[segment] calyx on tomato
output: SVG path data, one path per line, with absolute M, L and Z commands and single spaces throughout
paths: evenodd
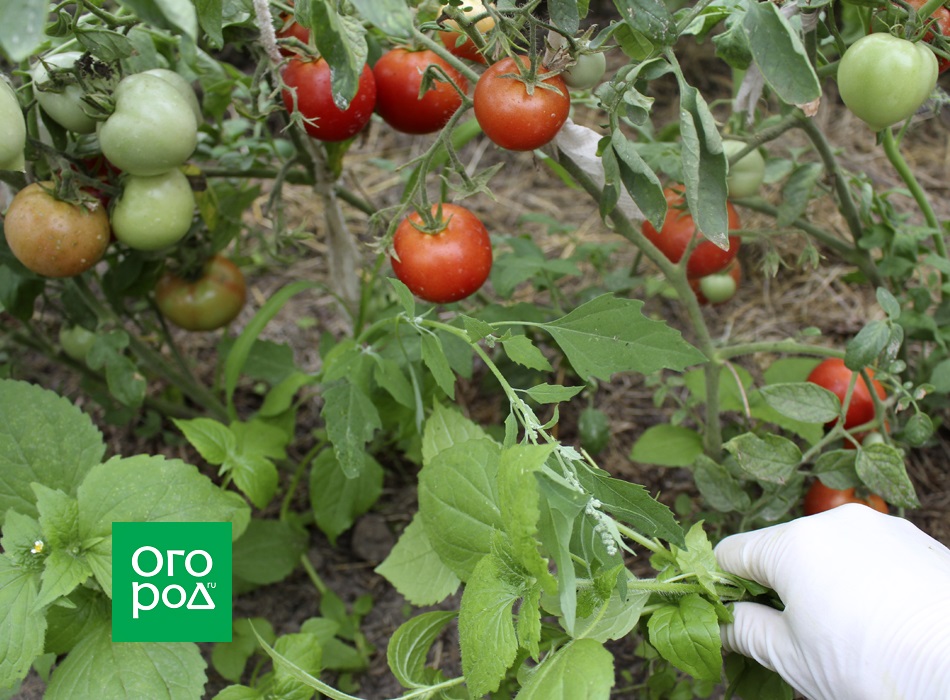
M 939 5 L 928 18 L 924 18 L 924 23 L 929 23 L 931 28 L 922 37 L 923 41 L 932 44 L 935 38 L 934 30 L 950 41 L 950 9 L 943 5 Z M 873 14 L 870 29 L 874 32 L 889 32 L 893 24 L 906 21 L 906 16 L 902 7 L 896 2 L 892 2 L 890 6 Z M 941 74 L 950 69 L 950 59 L 937 55 L 938 71 Z M 927 0 L 905 0 L 914 10 L 918 11 L 926 4 Z M 896 17 L 897 13 L 901 13 L 900 17 Z
M 888 513 L 887 503 L 878 495 L 869 492 L 865 496 L 859 495 L 856 488 L 838 489 L 831 488 L 816 479 L 806 493 L 803 502 L 803 511 L 806 516 L 826 511 L 838 506 L 850 503 L 856 503 L 868 506 L 882 513 Z
M 839 92 L 842 100 L 851 111 L 876 131 L 906 120 L 914 114 L 930 96 L 936 85 L 938 74 L 937 60 L 932 51 L 922 43 L 916 43 L 885 33 L 873 33 L 860 38 L 847 49 L 839 62 L 837 77 Z
M 642 232 L 671 262 L 678 263 L 694 238 L 702 238 L 692 250 L 686 264 L 686 273 L 688 278 L 700 278 L 720 272 L 726 269 L 735 258 L 741 244 L 741 239 L 737 236 L 728 236 L 728 249 L 724 250 L 703 236 L 698 230 L 692 216 L 687 210 L 684 189 L 679 185 L 666 188 L 664 192 L 668 207 L 662 228 L 658 231 L 648 220 L 642 224 Z M 728 222 L 729 231 L 741 228 L 738 213 L 731 203 L 727 202 Z
M 67 130 L 82 134 L 88 134 L 96 131 L 97 121 L 87 114 L 83 105 L 84 90 L 75 80 L 75 76 L 65 72 L 72 69 L 82 54 L 78 50 L 43 56 L 31 69 L 35 97 L 42 110 L 54 121 Z M 60 69 L 54 79 L 50 74 L 50 70 Z

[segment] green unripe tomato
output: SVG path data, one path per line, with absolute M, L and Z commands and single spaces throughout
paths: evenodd
M 197 126 L 194 112 L 185 99 L 171 83 L 158 76 L 141 73 L 124 77 L 115 90 L 115 112 L 104 122 L 100 123 L 98 134 L 102 152 L 117 168 L 133 175 L 144 176 L 156 175 L 176 168 L 185 162 L 194 150 L 197 143 Z
M 112 229 L 117 239 L 132 248 L 147 251 L 159 250 L 178 242 L 186 235 L 191 225 L 196 202 L 189 181 L 182 171 L 175 169 L 162 174 L 151 176 L 127 176 L 124 181 L 122 193 L 112 209 L 111 218 Z
M 751 151 L 736 162 L 729 165 L 727 178 L 728 196 L 732 198 L 743 198 L 756 195 L 759 191 L 765 176 L 765 161 L 760 152 L 756 149 Z M 724 140 L 721 145 L 728 160 L 746 147 L 745 143 L 735 140 Z
M 76 50 L 47 56 L 35 64 L 31 71 L 34 87 L 34 94 L 39 105 L 50 118 L 68 131 L 83 134 L 93 133 L 96 129 L 97 121 L 88 115 L 83 108 L 83 90 L 77 83 L 71 83 L 60 89 L 52 89 L 48 70 L 44 62 L 54 68 L 71 68 L 82 54 Z M 44 86 L 51 88 L 44 90 Z
M 874 33 L 862 37 L 849 47 L 839 62 L 837 77 L 839 92 L 844 103 L 852 112 L 876 131 L 906 120 L 926 101 L 936 86 L 938 65 L 935 55 L 924 43 L 916 43 L 885 33 Z
M 729 300 L 735 295 L 738 286 L 736 280 L 728 273 L 717 273 L 699 279 L 699 288 L 703 295 L 710 304 L 719 304 Z
M 81 326 L 77 325 L 72 327 L 66 326 L 61 327 L 59 333 L 59 341 L 63 350 L 68 356 L 77 361 L 84 362 L 97 337 L 95 333 Z
M 0 170 L 23 170 L 25 165 L 24 156 L 24 150 L 26 138 L 26 123 L 18 99 L 13 89 L 4 79 L 0 77 Z
M 182 76 L 178 73 L 172 70 L 164 68 L 154 68 L 143 72 L 146 74 L 155 76 L 161 78 L 173 86 L 185 100 L 188 104 L 195 116 L 197 126 L 200 127 L 204 120 L 204 117 L 196 94 L 191 84 Z

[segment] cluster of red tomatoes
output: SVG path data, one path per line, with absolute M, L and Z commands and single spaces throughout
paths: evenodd
M 82 85 L 74 77 L 89 69 L 90 57 L 75 51 L 50 54 L 36 63 L 30 73 L 39 110 L 90 150 L 95 147 L 99 154 L 81 158 L 82 169 L 108 189 L 115 180 L 120 193 L 115 197 L 93 187 L 68 196 L 59 182 L 45 181 L 29 184 L 14 195 L 4 219 L 4 234 L 13 254 L 29 270 L 44 277 L 61 278 L 82 274 L 102 260 L 113 237 L 129 249 L 151 252 L 166 250 L 183 239 L 192 228 L 196 203 L 190 183 L 182 168 L 196 147 L 198 130 L 204 119 L 192 85 L 175 71 L 157 68 L 124 76 L 110 94 L 114 109 L 96 118 L 86 110 Z M 217 255 L 209 260 L 197 277 L 185 279 L 167 271 L 154 289 L 157 307 L 172 323 L 191 330 L 215 329 L 233 320 L 246 302 L 243 274 L 231 261 Z

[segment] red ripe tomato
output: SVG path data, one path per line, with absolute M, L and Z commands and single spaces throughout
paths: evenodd
M 206 261 L 197 278 L 187 279 L 166 271 L 156 284 L 155 291 L 156 304 L 164 317 L 181 328 L 191 331 L 206 331 L 218 329 L 230 323 L 240 312 L 246 301 L 246 283 L 242 272 L 233 262 L 219 254 Z
M 455 20 L 448 19 L 444 23 L 449 29 L 438 32 L 440 39 L 450 53 L 460 58 L 483 64 L 487 62 L 485 56 L 480 53 L 470 38 L 463 33 Z M 470 18 L 486 14 L 485 8 L 481 0 L 466 0 L 462 6 L 463 13 Z M 490 31 L 495 25 L 495 20 L 490 16 L 484 16 L 475 23 L 475 28 L 483 35 Z
M 717 305 L 722 304 L 733 298 L 740 284 L 742 275 L 741 265 L 738 259 L 735 259 L 726 270 L 700 278 L 689 278 L 689 283 L 695 294 L 700 305 L 712 304 Z
M 843 404 L 850 383 L 853 372 L 844 365 L 844 361 L 840 358 L 827 358 L 815 367 L 809 375 L 807 381 L 817 384 L 834 393 Z M 875 413 L 874 402 L 869 389 L 862 376 L 859 375 L 855 384 L 851 399 L 845 418 L 844 428 L 849 429 L 873 420 Z M 875 392 L 882 401 L 886 395 L 884 388 L 879 382 L 873 379 L 873 372 L 868 370 Z
M 566 121 L 570 107 L 570 97 L 565 83 L 559 75 L 553 76 L 532 87 L 529 95 L 528 86 L 520 77 L 518 69 L 513 58 L 507 57 L 490 66 L 480 77 L 475 87 L 473 99 L 476 119 L 487 136 L 495 143 L 503 148 L 516 151 L 526 151 L 538 148 L 551 141 Z M 518 56 L 522 66 L 527 66 L 529 59 L 525 56 Z M 538 72 L 545 72 L 542 65 Z
M 443 127 L 462 104 L 462 95 L 450 83 L 435 81 L 423 96 L 419 97 L 423 74 L 430 65 L 439 66 L 455 83 L 463 93 L 468 91 L 468 82 L 461 74 L 431 50 L 411 51 L 404 48 L 395 48 L 383 55 L 372 68 L 376 84 L 376 110 L 385 121 L 396 130 L 411 134 L 425 134 L 437 131 Z
M 305 44 L 309 44 L 310 36 L 310 30 L 296 22 L 292 15 L 284 14 L 282 18 L 283 23 L 280 29 L 275 32 L 278 39 L 287 39 L 294 38 Z M 279 48 L 281 54 L 285 56 L 292 56 L 296 53 L 290 48 L 280 45 Z
M 825 485 L 819 480 L 815 480 L 805 495 L 803 502 L 803 511 L 806 516 L 822 512 L 847 503 L 859 503 L 885 514 L 889 512 L 887 504 L 880 496 L 870 493 L 864 498 L 856 494 L 856 488 L 842 489 L 833 489 Z
M 449 303 L 468 297 L 481 287 L 490 273 L 493 257 L 489 234 L 480 220 L 469 210 L 456 204 L 444 203 L 441 207 L 440 228 L 434 232 L 419 230 L 423 225 L 421 217 L 415 211 L 400 223 L 394 235 L 392 265 L 396 277 L 405 284 L 415 296 L 432 303 Z M 432 207 L 433 216 L 439 217 L 437 204 Z
M 690 213 L 685 209 L 685 196 L 681 185 L 665 189 L 668 210 L 662 229 L 658 232 L 653 225 L 646 221 L 642 224 L 642 231 L 645 237 L 658 247 L 671 262 L 678 263 L 694 237 L 701 236 Z M 692 251 L 686 265 L 687 276 L 691 278 L 702 278 L 725 270 L 737 255 L 742 240 L 736 236 L 728 236 L 729 248 L 725 251 L 704 237 Z M 737 229 L 741 226 L 738 214 L 732 204 L 727 202 L 728 226 L 731 231 Z
M 282 74 L 286 86 L 282 91 L 283 102 L 289 112 L 294 111 L 294 97 L 296 93 L 296 108 L 305 119 L 304 125 L 308 134 L 318 140 L 332 142 L 343 141 L 352 137 L 364 128 L 371 118 L 376 103 L 376 86 L 372 71 L 367 65 L 363 67 L 357 92 L 346 110 L 342 110 L 334 103 L 332 95 L 330 66 L 322 57 L 314 59 L 295 57 L 289 61 Z

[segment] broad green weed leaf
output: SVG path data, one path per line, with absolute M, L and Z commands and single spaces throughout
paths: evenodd
M 463 593 L 459 615 L 459 637 L 462 660 L 462 668 L 466 683 L 473 696 L 479 697 L 486 693 L 496 690 L 516 657 L 518 645 L 513 616 L 513 604 L 521 597 L 522 591 L 501 575 L 499 561 L 492 555 L 483 557 L 474 568 Z
M 835 420 L 839 417 L 841 406 L 837 396 L 823 387 L 810 382 L 795 382 L 797 383 L 769 384 L 758 391 L 768 405 L 783 415 L 793 419 L 806 422 L 823 424 Z
M 621 639 L 631 632 L 639 621 L 642 611 L 650 596 L 650 592 L 638 591 L 628 587 L 625 595 L 615 588 L 607 602 L 588 616 L 578 618 L 575 623 L 575 630 L 578 638 L 588 638 L 603 643 L 608 641 Z
M 429 685 L 424 671 L 431 646 L 444 629 L 458 614 L 453 611 L 432 611 L 420 614 L 403 623 L 392 635 L 387 648 L 387 662 L 393 674 L 403 687 L 412 689 Z
M 664 3 L 659 0 L 614 0 L 614 4 L 622 18 L 630 29 L 638 33 L 656 47 L 662 47 L 672 45 L 677 36 L 676 25 L 675 21 Z
M 213 700 L 266 700 L 266 695 L 257 689 L 241 685 L 232 685 L 223 689 L 214 696 Z
M 438 337 L 426 333 L 421 336 L 422 348 L 422 357 L 425 364 L 431 372 L 438 385 L 451 400 L 455 398 L 455 376 L 446 357 L 446 354 Z
M 280 415 L 292 407 L 296 396 L 300 389 L 309 385 L 316 383 L 318 377 L 294 370 L 282 379 L 267 392 L 263 403 L 258 413 L 260 417 L 271 417 Z
M 275 651 L 291 662 L 299 669 L 315 677 L 319 676 L 322 669 L 322 649 L 315 635 L 305 633 L 283 634 L 275 640 L 274 647 Z M 296 697 L 311 698 L 310 686 L 298 678 L 286 665 L 275 664 L 275 677 L 274 694 L 278 697 Z
M 369 454 L 364 454 L 364 463 L 356 478 L 346 478 L 333 450 L 322 450 L 311 465 L 309 487 L 310 501 L 318 527 L 325 533 L 333 545 L 338 536 L 350 528 L 357 517 L 367 511 L 378 499 L 382 491 L 384 471 L 381 465 Z
M 819 98 L 821 94 L 821 86 L 798 32 L 781 13 L 778 8 L 770 3 L 749 3 L 743 22 L 754 60 L 769 87 L 786 103 L 792 105 L 801 105 Z
M 561 402 L 568 401 L 585 389 L 583 386 L 568 386 L 545 384 L 535 385 L 524 392 L 534 400 L 542 404 L 553 404 Z
M 34 605 L 36 614 L 41 614 L 41 610 L 61 597 L 69 595 L 73 590 L 91 576 L 92 571 L 83 557 L 75 554 L 70 549 L 62 548 L 53 548 L 45 560 L 41 580 L 41 587 Z
M 551 553 L 557 566 L 559 601 L 564 629 L 573 635 L 577 609 L 577 596 L 576 577 L 572 555 L 569 545 L 572 539 L 575 521 L 590 500 L 588 495 L 580 492 L 561 478 L 549 472 L 537 471 L 536 475 L 541 496 L 540 509 L 541 513 L 538 527 L 539 535 L 546 550 Z
M 533 585 L 526 591 L 519 606 L 516 633 L 520 647 L 528 652 L 534 660 L 538 660 L 540 656 L 540 643 L 542 630 L 540 601 L 542 590 L 541 585 Z
M 508 356 L 512 361 L 530 369 L 541 371 L 550 371 L 552 368 L 550 363 L 540 350 L 525 335 L 516 335 L 502 341 L 502 346 Z
M 920 504 L 913 485 L 908 476 L 901 452 L 891 445 L 885 444 L 873 444 L 859 450 L 856 457 L 855 468 L 862 482 L 872 491 L 894 506 L 908 508 L 919 508 Z
M 641 311 L 643 302 L 604 295 L 587 302 L 554 322 L 540 324 L 556 341 L 582 380 L 593 377 L 608 381 L 614 373 L 632 371 L 647 374 L 663 368 L 680 370 L 704 360 L 703 354 L 684 340 L 679 332 L 664 323 L 646 318 Z
M 232 641 L 215 643 L 212 648 L 211 661 L 216 671 L 224 678 L 235 683 L 239 681 L 244 672 L 247 662 L 260 648 L 251 625 L 253 624 L 258 631 L 270 644 L 277 638 L 270 623 L 264 618 L 255 618 L 241 618 L 234 621 L 232 628 Z
M 111 596 L 112 522 L 232 522 L 232 537 L 238 538 L 247 526 L 250 516 L 250 510 L 244 499 L 234 492 L 223 491 L 193 466 L 178 460 L 167 460 L 163 457 L 142 455 L 128 458 L 114 458 L 93 468 L 78 490 L 79 528 L 84 543 L 88 543 L 87 560 L 103 589 Z
M 30 483 L 36 482 L 74 496 L 83 479 L 93 466 L 99 464 L 105 451 L 102 435 L 89 418 L 70 402 L 52 392 L 26 382 L 3 380 L 0 384 L 0 413 L 4 418 L 0 427 L 0 471 L 3 475 L 0 485 L 0 523 L 8 509 L 12 508 L 24 514 L 36 516 L 35 495 Z
M 653 498 L 642 485 L 610 477 L 604 472 L 581 471 L 578 475 L 582 485 L 587 489 L 603 504 L 603 508 L 620 520 L 630 525 L 646 537 L 658 537 L 673 543 L 683 543 L 683 532 L 670 509 Z
M 689 467 L 703 451 L 702 435 L 686 427 L 661 424 L 649 428 L 635 442 L 630 454 L 630 460 L 638 462 L 673 467 Z
M 236 438 L 226 425 L 209 418 L 198 418 L 187 420 L 177 419 L 173 421 L 188 441 L 205 460 L 215 465 L 221 465 L 234 450 L 236 446 Z
M 419 475 L 419 510 L 428 538 L 444 563 L 464 581 L 470 576 L 477 562 L 489 552 L 492 531 L 504 529 L 497 491 L 497 475 L 501 450 L 495 441 L 481 439 L 464 442 L 441 451 L 431 460 L 425 463 Z
M 704 587 L 713 598 L 717 596 L 715 585 L 718 569 L 717 563 L 712 546 L 702 526 L 702 522 L 698 522 L 688 529 L 683 547 L 675 546 L 671 547 L 677 563 L 682 573 L 695 576 L 698 583 Z
M 401 595 L 414 605 L 420 606 L 437 604 L 456 591 L 461 582 L 454 572 L 442 562 L 428 538 L 420 516 L 417 514 L 403 532 L 388 556 L 375 570 L 392 584 Z
M 233 543 L 233 558 L 232 563 L 234 576 L 252 584 L 263 585 L 281 581 L 295 569 L 299 563 L 301 555 L 305 552 L 308 539 L 305 530 L 286 520 L 264 519 L 254 518 L 250 523 L 244 533 Z
M 592 639 L 579 639 L 570 642 L 547 657 L 531 674 L 518 695 L 519 700 L 601 700 L 609 696 L 614 683 L 614 659 L 612 653 L 605 649 L 602 644 Z
M 431 461 L 439 452 L 452 446 L 469 440 L 490 439 L 488 435 L 482 427 L 465 417 L 455 407 L 446 407 L 438 403 L 434 405 L 432 413 L 426 421 L 423 434 L 422 454 L 424 463 Z
M 46 700 L 75 700 L 79 698 L 107 698 L 111 700 L 142 700 L 146 698 L 163 698 L 167 700 L 193 700 L 201 696 L 206 682 L 205 663 L 197 645 L 192 643 L 112 643 L 110 626 L 103 625 L 79 642 L 52 674 L 45 696 Z
M 79 544 L 80 540 L 78 521 L 78 503 L 75 498 L 69 496 L 62 491 L 51 489 L 35 482 L 32 487 L 36 495 L 39 514 L 39 523 L 45 541 L 53 547 L 66 547 Z
M 344 474 L 349 478 L 355 478 L 365 463 L 365 446 L 382 426 L 379 414 L 374 404 L 358 386 L 349 381 L 343 380 L 326 387 L 323 393 L 324 405 L 321 414 L 326 422 L 327 432 Z
M 721 674 L 722 662 L 721 643 L 718 617 L 712 604 L 697 594 L 689 594 L 673 602 L 664 605 L 652 613 L 647 624 L 650 642 L 664 658 L 681 670 L 700 680 L 719 681 Z
M 194 4 L 189 0 L 118 0 L 120 5 L 131 11 L 135 15 L 151 24 L 172 29 L 176 29 L 186 34 L 193 39 L 197 39 L 198 19 Z
M 752 433 L 744 433 L 726 442 L 724 448 L 735 457 L 738 465 L 743 471 L 758 480 L 776 484 L 784 484 L 793 474 L 801 462 L 802 453 L 795 443 L 779 435 L 770 434 L 760 437 Z
M 34 659 L 43 653 L 45 632 L 47 624 L 44 616 L 36 614 L 34 610 L 40 583 L 39 573 L 17 568 L 6 554 L 0 557 L 0 609 L 3 613 L 0 617 L 0 687 L 9 687 L 26 676 Z
M 46 610 L 47 629 L 44 647 L 46 651 L 58 655 L 66 654 L 77 644 L 99 626 L 109 626 L 111 618 L 111 602 L 103 593 L 81 585 L 68 596 L 70 603 L 75 607 L 65 607 L 61 605 L 52 606 Z

